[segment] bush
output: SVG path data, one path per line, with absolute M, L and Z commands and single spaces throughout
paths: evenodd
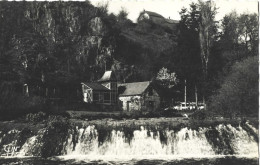
M 25 119 L 26 121 L 35 123 L 44 121 L 46 118 L 46 113 L 45 113 L 41 111 L 37 113 L 30 113 L 25 116 Z
M 50 116 L 48 119 L 46 131 L 44 133 L 43 138 L 42 136 L 43 144 L 41 151 L 42 155 L 44 158 L 57 155 L 59 155 L 61 154 L 64 147 L 64 143 L 67 139 L 69 135 L 69 129 L 73 128 L 69 120 L 66 118 L 59 116 Z
M 190 117 L 193 119 L 198 120 L 203 120 L 212 118 L 212 113 L 208 111 L 204 110 L 199 110 L 195 111 Z
M 7 89 L 4 90 L 0 89 L 4 93 L 0 93 L 0 114 L 1 112 L 0 120 L 9 120 L 14 119 L 18 117 L 22 116 L 28 113 L 33 113 L 46 110 L 47 108 L 45 103 L 45 99 L 41 97 L 35 96 L 33 96 L 27 97 L 17 93 L 7 88 Z M 1 86 L 0 88 L 4 88 L 6 86 Z M 6 90 L 10 90 L 11 91 L 6 91 Z
M 229 75 L 225 78 L 224 82 L 216 95 L 215 95 L 210 98 L 209 109 L 213 111 L 226 117 L 234 118 L 235 116 L 240 115 L 258 114 L 258 95 L 259 97 L 258 89 L 259 83 L 258 78 L 259 80 L 258 71 L 258 57 L 250 57 L 245 60 L 235 64 L 231 69 Z
M 165 110 L 161 112 L 161 115 L 165 117 L 181 117 L 183 116 L 179 113 L 177 112 L 179 111 L 175 110 L 169 109 L 171 110 Z

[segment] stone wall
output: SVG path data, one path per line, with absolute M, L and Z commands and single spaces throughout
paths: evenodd
M 159 108 L 160 104 L 160 98 L 157 92 L 153 89 L 152 90 L 152 95 L 149 95 L 149 90 L 146 90 L 142 96 L 120 96 L 119 99 L 122 103 L 122 107 L 123 111 L 151 111 L 156 110 Z

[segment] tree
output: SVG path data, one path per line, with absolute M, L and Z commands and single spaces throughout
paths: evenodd
M 228 74 L 230 70 L 231 67 L 235 62 L 240 61 L 248 57 L 249 56 L 253 56 L 258 54 L 258 35 L 256 35 L 258 32 L 258 21 L 256 15 L 257 14 L 243 14 L 239 15 L 234 11 L 230 13 L 224 16 L 224 17 L 221 24 L 221 30 L 220 39 L 218 43 L 219 45 L 219 49 L 221 49 L 220 54 L 220 55 L 222 59 L 222 73 L 224 76 Z
M 170 73 L 170 71 L 166 68 L 162 67 L 164 68 L 161 68 L 157 74 L 156 80 L 158 80 L 162 86 L 169 88 L 171 88 L 177 84 L 179 80 L 178 80 L 176 75 L 175 72 Z
M 198 96 L 197 87 L 200 91 L 201 82 L 202 78 L 202 71 L 200 54 L 199 35 L 199 27 L 200 15 L 199 8 L 198 4 L 192 3 L 189 10 L 184 8 L 180 11 L 181 18 L 180 22 L 178 26 L 179 33 L 178 38 L 178 55 L 175 60 L 178 62 L 176 62 L 177 68 L 176 66 L 176 71 L 182 82 L 187 82 L 186 88 L 188 95 L 187 95 L 189 100 L 194 100 L 192 99 L 198 100 Z
M 232 66 L 230 74 L 226 77 L 217 94 L 213 95 L 210 99 L 209 108 L 216 113 L 228 117 L 232 118 L 238 115 L 249 115 L 253 114 L 258 115 L 258 101 L 259 92 L 258 94 L 259 89 L 258 88 L 259 84 L 258 79 L 259 81 L 258 68 L 258 56 L 253 56 L 255 57 L 250 57 L 240 62 L 236 63 Z
M 199 30 L 200 52 L 202 65 L 203 75 L 204 79 L 204 83 L 206 83 L 208 74 L 208 65 L 209 59 L 212 53 L 211 50 L 214 40 L 215 42 L 215 37 L 217 32 L 216 21 L 214 20 L 217 12 L 217 9 L 212 1 L 202 2 L 204 1 L 199 1 L 200 14 L 199 29 Z M 205 91 L 203 95 L 203 99 L 205 105 Z

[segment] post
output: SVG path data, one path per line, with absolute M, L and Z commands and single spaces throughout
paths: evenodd
M 204 110 L 206 110 L 207 109 L 205 100 L 205 96 L 203 94 L 203 100 Z
M 195 107 L 197 110 L 198 106 L 198 99 L 197 86 L 195 84 L 195 105 L 196 103 Z
M 186 86 L 186 78 L 185 80 L 185 91 L 184 95 L 185 107 L 186 107 L 187 100 L 186 99 L 187 95 Z

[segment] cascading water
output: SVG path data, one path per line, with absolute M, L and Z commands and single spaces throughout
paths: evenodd
M 93 125 L 88 126 L 84 128 L 69 130 L 68 136 L 64 141 L 60 142 L 63 146 L 60 153 L 65 157 L 83 155 L 89 157 L 99 156 L 112 157 L 131 157 L 129 158 L 146 157 L 198 157 L 228 155 L 243 156 L 258 157 L 258 143 L 253 136 L 240 126 L 236 126 L 220 124 L 214 127 L 200 127 L 195 130 L 185 127 L 179 130 L 175 130 L 167 129 L 163 130 L 157 129 L 152 129 L 142 126 L 138 129 L 126 132 L 121 129 L 105 129 L 101 131 Z M 42 148 L 44 148 L 44 134 L 46 130 L 41 130 L 39 134 L 27 138 L 21 146 L 20 149 L 17 145 L 20 140 L 15 138 L 19 137 L 19 132 L 17 131 L 9 132 L 6 134 L 1 133 L 0 142 L 1 152 L 2 156 L 6 156 L 5 154 L 6 146 L 10 145 L 17 146 L 17 150 L 16 154 L 12 153 L 12 156 L 41 156 Z M 251 125 L 249 127 L 254 131 L 258 132 L 258 130 Z M 13 137 L 7 141 L 5 140 L 6 136 Z
M 80 129 L 78 135 L 78 142 L 73 149 L 72 136 L 71 134 L 66 147 L 66 155 L 98 155 L 129 156 L 133 157 L 142 155 L 146 156 L 157 155 L 161 156 L 166 155 L 172 155 L 181 157 L 185 157 L 189 156 L 194 157 L 199 157 L 207 155 L 217 155 L 213 147 L 209 142 L 210 140 L 205 135 L 209 128 L 200 128 L 197 130 L 188 129 L 187 127 L 175 132 L 172 130 L 161 131 L 164 133 L 155 132 L 151 132 L 143 127 L 139 130 L 134 130 L 132 139 L 130 141 L 125 137 L 124 132 L 120 131 L 112 130 L 109 138 L 108 136 L 104 143 L 100 144 L 97 132 L 94 126 L 90 126 L 85 129 Z M 258 153 L 258 143 L 240 126 L 236 128 L 229 125 L 220 125 L 213 129 L 218 131 L 221 137 L 225 133 L 228 137 L 221 138 L 231 144 L 224 144 L 230 146 L 233 152 L 228 154 L 239 155 L 248 155 L 257 157 Z M 219 137 L 215 137 L 219 141 L 221 141 Z M 221 149 L 225 150 L 225 146 Z M 223 138 L 229 138 L 227 140 Z

